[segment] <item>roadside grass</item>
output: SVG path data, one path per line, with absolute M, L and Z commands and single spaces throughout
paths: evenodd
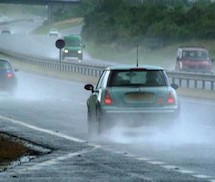
M 6 165 L 7 166 L 11 162 L 16 160 L 22 156 L 23 156 L 29 153 L 29 150 L 20 142 L 11 140 L 11 138 L 6 137 L 0 134 L 0 171 L 4 169 Z
M 169 70 L 173 70 L 175 66 L 176 58 L 176 52 L 178 47 L 183 46 L 201 46 L 207 48 L 212 58 L 215 58 L 215 41 L 211 40 L 205 40 L 200 41 L 192 40 L 193 41 L 177 43 L 157 49 L 150 49 L 148 48 L 138 47 L 138 57 L 137 54 L 137 47 L 132 49 L 120 48 L 116 45 L 97 45 L 91 42 L 87 42 L 86 50 L 89 52 L 92 57 L 102 60 L 116 62 L 122 64 L 135 64 L 135 66 L 138 58 L 139 65 L 140 64 L 150 64 L 164 67 L 168 69 Z
M 61 30 L 73 27 L 79 25 L 83 23 L 83 18 L 72 18 L 74 19 L 70 19 L 63 21 L 58 22 L 51 24 L 46 24 L 42 26 L 39 27 L 32 32 L 35 34 L 47 34 L 51 28 L 55 28 L 59 30 Z

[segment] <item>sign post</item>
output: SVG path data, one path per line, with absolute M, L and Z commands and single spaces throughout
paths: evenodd
M 59 50 L 59 69 L 61 70 L 62 54 L 62 47 L 63 49 L 65 45 L 65 41 L 62 39 L 58 39 L 55 44 L 56 46 Z

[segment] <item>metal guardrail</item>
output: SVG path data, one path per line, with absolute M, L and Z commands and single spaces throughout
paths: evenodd
M 61 69 L 61 71 L 68 72 L 72 72 L 81 74 L 89 76 L 92 76 L 99 77 L 105 67 L 110 66 L 108 65 L 102 65 L 86 63 L 80 62 L 82 63 L 68 62 L 62 62 L 60 67 L 59 60 L 51 58 L 35 56 L 25 54 L 16 52 L 11 52 L 7 50 L 0 50 L 1 53 L 7 56 L 13 57 L 17 60 L 28 63 L 51 69 L 57 70 Z M 215 90 L 215 75 L 213 74 L 204 74 L 185 72 L 181 72 L 167 71 L 167 73 L 171 81 L 171 82 L 176 83 L 181 87 L 188 88 L 200 89 L 209 90 Z
M 183 72 L 179 72 L 167 71 L 168 76 L 170 77 L 173 83 L 177 83 L 180 87 L 189 88 L 199 89 L 210 90 L 215 90 L 215 75 L 213 74 L 207 74 L 201 73 L 203 74 L 197 73 Z
M 50 68 L 48 69 L 60 70 L 66 72 L 72 72 L 86 75 L 91 76 L 99 77 L 104 69 L 104 68 L 108 66 L 108 65 L 97 64 L 87 63 L 79 62 L 81 63 L 75 62 L 61 62 L 61 67 L 58 59 L 50 58 L 39 56 L 35 56 L 28 54 L 27 54 L 11 51 L 1 49 L 0 52 L 2 54 L 13 58 L 21 62 L 25 62 L 29 64 L 37 65 L 43 67 Z

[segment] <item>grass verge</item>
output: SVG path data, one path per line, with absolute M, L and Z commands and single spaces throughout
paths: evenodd
M 14 161 L 16 161 L 23 156 L 26 156 L 31 154 L 33 152 L 27 148 L 22 142 L 15 140 L 9 137 L 2 134 L 0 134 L 0 171 L 6 170 L 8 166 Z
M 20 142 L 11 140 L 11 139 L 2 135 L 0 135 L 0 162 L 1 164 L 5 162 L 10 162 L 14 160 L 16 160 L 23 155 L 27 153 L 28 153 L 28 149 Z
M 83 18 L 73 18 L 71 19 L 70 19 L 63 21 L 58 22 L 51 24 L 44 25 L 40 27 L 39 27 L 32 32 L 35 34 L 47 34 L 51 28 L 55 28 L 59 30 L 61 30 L 73 27 L 79 25 L 83 23 Z
M 150 49 L 142 47 L 138 47 L 138 57 L 137 54 L 137 47 L 132 49 L 120 48 L 116 45 L 115 44 L 109 45 L 98 45 L 92 42 L 87 42 L 86 45 L 86 49 L 90 54 L 91 56 L 101 60 L 106 60 L 114 62 L 117 62 L 121 64 L 132 64 L 136 65 L 137 58 L 138 58 L 139 64 L 150 64 L 154 65 L 161 66 L 169 70 L 170 70 L 174 69 L 176 61 L 176 52 L 178 47 L 183 46 L 201 46 L 207 48 L 212 58 L 215 58 L 215 41 L 211 40 L 198 41 L 194 40 L 192 41 L 180 43 L 177 43 L 157 49 Z

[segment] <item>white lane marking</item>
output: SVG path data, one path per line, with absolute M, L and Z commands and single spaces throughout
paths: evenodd
M 205 175 L 196 173 L 196 172 L 189 170 L 184 169 L 180 169 L 180 167 L 174 165 L 170 165 L 163 163 L 165 162 L 151 160 L 151 159 L 143 157 L 135 157 L 135 155 L 131 154 L 127 154 L 126 153 L 125 151 L 124 153 L 121 151 L 112 151 L 115 153 L 120 154 L 126 154 L 127 157 L 131 157 L 135 158 L 135 159 L 140 161 L 144 161 L 149 164 L 155 165 L 159 165 L 159 166 L 168 170 L 174 170 L 176 172 L 184 174 L 189 174 L 193 176 L 194 177 L 202 179 L 206 179 L 210 181 L 211 182 L 215 182 L 215 180 L 213 179 L 210 178 L 212 177 Z
M 185 174 L 193 174 L 194 172 L 190 170 L 183 169 L 179 169 L 178 172 Z
M 25 169 L 21 169 L 20 172 L 30 170 L 30 171 L 35 170 L 39 170 L 43 168 L 44 167 L 53 165 L 57 164 L 61 161 L 69 159 L 82 154 L 90 152 L 98 148 L 99 147 L 95 147 L 90 149 L 86 149 L 76 152 L 67 154 L 53 159 L 40 163 L 34 165 L 26 168 Z
M 31 129 L 49 134 L 63 138 L 76 142 L 81 143 L 86 143 L 86 141 L 77 138 L 62 134 L 54 132 L 50 130 L 45 129 L 28 124 L 24 123 L 25 122 L 20 121 L 0 115 L 0 119 L 11 122 L 15 124 L 20 124 L 18 125 L 24 126 Z M 54 164 L 58 161 L 73 157 L 79 154 L 85 153 L 90 151 L 91 150 L 101 147 L 101 146 L 96 144 L 90 143 L 88 143 L 89 146 L 93 146 L 94 148 L 73 153 L 70 153 L 64 156 L 61 156 L 55 159 L 38 164 L 30 168 L 29 170 L 34 170 L 39 169 L 45 166 Z M 179 170 L 179 167 L 172 165 L 161 165 L 164 162 L 154 161 L 149 161 L 152 159 L 141 157 L 137 158 L 136 159 L 141 161 L 145 161 L 150 164 L 160 165 L 162 167 L 169 170 L 175 170 L 181 173 L 184 173 L 195 174 L 194 177 L 201 178 L 210 179 L 210 177 L 205 175 L 199 174 L 192 171 L 184 170 Z M 114 151 L 115 153 L 120 154 L 125 154 L 125 152 L 119 151 Z M 128 154 L 125 156 L 129 157 L 133 157 L 135 158 L 135 155 L 131 154 Z M 214 178 L 209 181 L 211 182 L 215 182 Z
M 142 161 L 147 161 L 151 160 L 151 159 L 143 157 L 139 157 L 135 159 Z
M 165 163 L 158 161 L 146 161 L 150 164 L 157 165 L 163 165 Z
M 177 166 L 171 165 L 163 165 L 162 167 L 169 170 L 177 170 L 179 168 Z
M 21 121 L 16 120 L 11 118 L 5 117 L 1 115 L 0 114 L 0 119 L 11 122 L 15 124 L 17 124 L 31 129 L 45 133 L 59 137 L 70 140 L 75 142 L 82 143 L 86 143 L 86 141 L 84 140 L 69 136 L 64 134 L 58 133 L 55 132 L 47 129 L 42 128 L 32 125 L 25 123 Z
M 113 150 L 114 153 L 119 154 L 124 154 L 126 152 L 121 151 L 117 151 Z
M 196 174 L 192 175 L 192 176 L 203 179 L 210 179 L 211 177 L 206 175 Z

